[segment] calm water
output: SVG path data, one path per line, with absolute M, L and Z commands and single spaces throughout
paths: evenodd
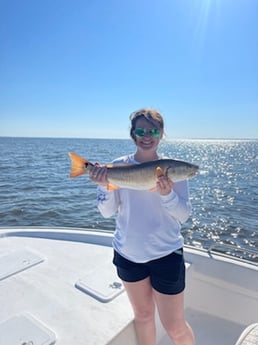
M 104 219 L 99 213 L 96 207 L 95 185 L 90 182 L 86 176 L 75 179 L 69 179 L 70 161 L 67 152 L 73 151 L 94 162 L 107 163 L 117 157 L 134 151 L 134 145 L 130 140 L 90 139 L 9 138 L 0 138 L 0 226 L 30 226 L 100 228 L 112 231 L 114 227 L 114 218 Z M 189 182 L 193 212 L 188 222 L 183 225 L 183 232 L 186 243 L 207 248 L 214 243 L 234 244 L 242 248 L 247 248 L 258 251 L 258 140 L 177 140 L 162 143 L 160 151 L 172 158 L 182 159 L 198 164 L 200 168 L 200 174 Z

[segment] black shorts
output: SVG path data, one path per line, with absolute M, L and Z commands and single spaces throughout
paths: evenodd
M 127 282 L 136 282 L 144 279 L 150 276 L 150 281 L 153 288 L 157 291 L 164 294 L 177 294 L 183 291 L 185 287 L 185 266 L 183 252 L 183 247 L 170 254 L 164 257 L 157 259 L 144 263 L 135 263 L 131 261 L 126 259 L 115 251 L 114 250 L 114 255 L 113 262 L 117 269 L 117 273 L 121 280 Z

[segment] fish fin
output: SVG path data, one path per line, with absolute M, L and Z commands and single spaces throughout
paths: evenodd
M 119 189 L 119 187 L 113 184 L 109 183 L 107 187 L 107 189 L 111 191 L 111 190 L 115 190 Z
M 86 167 L 86 163 L 87 164 L 93 165 L 89 161 L 74 153 L 70 152 L 69 155 L 71 159 L 71 166 L 70 177 L 77 177 L 87 173 Z
M 158 166 L 157 168 L 156 166 L 156 174 L 157 178 L 162 177 L 160 176 L 164 176 L 164 173 L 162 169 Z

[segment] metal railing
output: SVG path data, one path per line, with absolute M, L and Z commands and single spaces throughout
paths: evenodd
M 232 244 L 217 243 L 213 243 L 207 250 L 208 254 L 211 256 L 216 253 L 233 256 L 232 255 L 235 253 L 239 254 L 240 252 L 240 256 L 238 255 L 234 255 L 234 258 L 241 260 L 247 261 L 255 264 L 258 265 L 258 249 L 256 250 L 251 249 L 247 248 L 243 248 Z

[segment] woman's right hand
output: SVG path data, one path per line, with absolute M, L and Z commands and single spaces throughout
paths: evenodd
M 89 176 L 92 182 L 96 183 L 103 186 L 107 186 L 108 185 L 107 174 L 107 169 L 105 166 L 101 166 L 97 163 L 96 162 L 94 166 L 91 170 Z

